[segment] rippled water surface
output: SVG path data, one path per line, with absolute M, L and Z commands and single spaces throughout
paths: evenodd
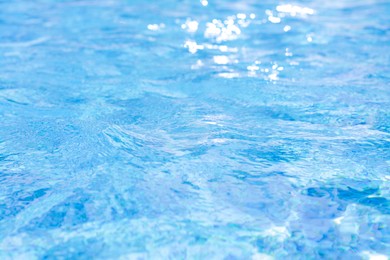
M 0 259 L 9 259 L 328 259 L 386 259 L 390 249 L 390 3 L 386 0 L 290 1 L 262 0 L 156 0 L 152 1 L 0 0 Z

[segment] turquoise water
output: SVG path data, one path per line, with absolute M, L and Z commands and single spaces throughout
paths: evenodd
M 100 1 L 0 0 L 0 259 L 387 259 L 390 247 L 390 2 L 386 0 L 293 1 L 171 0 L 148 1 L 114 0 Z

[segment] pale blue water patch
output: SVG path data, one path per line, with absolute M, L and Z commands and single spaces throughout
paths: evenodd
M 385 0 L 295 1 L 162 0 L 158 1 L 24 1 L 0 1 L 0 259 L 7 259 L 283 259 L 386 259 L 389 254 L 390 174 L 390 3 Z

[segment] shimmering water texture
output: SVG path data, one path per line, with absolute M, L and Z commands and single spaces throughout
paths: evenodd
M 289 1 L 173 0 L 138 1 L 134 0 L 79 1 L 73 0 L 0 0 L 0 259 L 377 259 L 388 259 L 390 237 L 390 2 L 386 0 Z

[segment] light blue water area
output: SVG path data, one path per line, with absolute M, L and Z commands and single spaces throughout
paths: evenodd
M 0 259 L 334 259 L 387 259 L 390 247 L 390 2 L 386 0 L 290 1 L 262 0 L 161 0 L 147 1 L 125 0 L 88 1 L 76 0 L 0 0 Z

